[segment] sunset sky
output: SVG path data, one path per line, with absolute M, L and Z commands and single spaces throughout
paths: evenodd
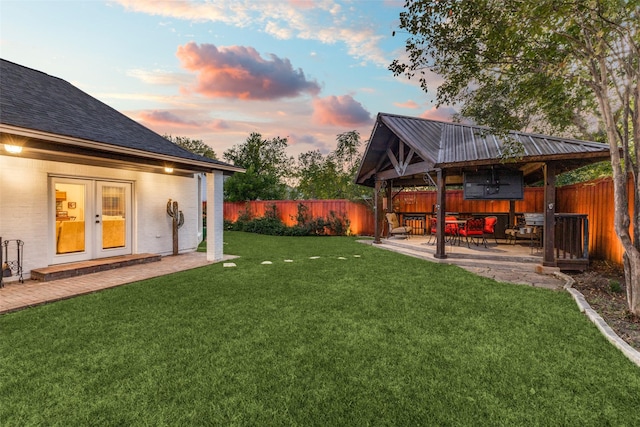
M 358 129 L 363 141 L 368 139 L 377 113 L 382 112 L 449 120 L 453 111 L 450 107 L 434 110 L 433 93 L 424 93 L 415 82 L 395 76 L 387 69 L 392 60 L 403 56 L 405 36 L 401 34 L 392 37 L 404 2 L 393 0 L 340 1 L 328 0 L 265 1 L 261 0 L 163 1 L 141 0 L 85 0 L 62 1 L 0 0 L 0 57 L 63 79 L 157 132 L 203 140 L 213 148 L 221 160 L 225 150 L 245 141 L 251 132 L 260 132 L 264 138 L 287 137 L 290 155 L 317 149 L 326 154 L 335 148 L 337 134 Z

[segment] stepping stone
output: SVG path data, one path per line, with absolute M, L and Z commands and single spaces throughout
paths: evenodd
M 292 263 L 294 261 L 290 259 L 285 259 L 284 262 Z
M 270 261 L 264 261 L 260 264 L 265 265 L 269 265 L 273 263 Z
M 359 258 L 362 256 L 360 255 L 353 255 L 354 257 Z
M 223 263 L 223 267 L 236 267 L 236 264 L 231 262 L 227 263 Z
M 318 259 L 321 257 L 319 256 L 311 256 L 313 257 L 309 257 L 309 259 Z
M 346 260 L 348 258 L 342 257 L 338 257 L 338 259 L 342 260 Z

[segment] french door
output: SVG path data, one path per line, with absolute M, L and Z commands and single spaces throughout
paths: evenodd
M 128 254 L 132 254 L 132 200 L 131 193 L 133 185 L 129 182 L 114 182 L 98 180 L 53 177 L 50 182 L 52 206 L 51 214 L 52 232 L 52 264 L 71 262 Z

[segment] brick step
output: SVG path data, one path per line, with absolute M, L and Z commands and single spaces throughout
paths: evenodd
M 156 254 L 137 254 L 133 255 L 128 255 L 84 261 L 74 263 L 62 264 L 41 268 L 31 270 L 31 279 L 44 282 L 59 279 L 74 277 L 87 274 L 129 266 L 161 261 L 161 256 Z

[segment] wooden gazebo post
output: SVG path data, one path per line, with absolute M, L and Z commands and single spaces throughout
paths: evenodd
M 446 171 L 442 169 L 437 169 L 437 193 L 436 208 L 437 210 L 436 215 L 437 221 L 436 228 L 437 226 L 436 239 L 436 251 L 434 255 L 435 258 L 443 259 L 447 257 L 445 250 L 445 224 L 446 202 L 446 188 L 445 184 L 446 178 Z
M 556 165 L 552 162 L 544 164 L 544 180 L 545 184 L 544 199 L 544 209 L 543 246 L 544 250 L 543 259 L 543 266 L 555 267 L 557 265 L 554 252 L 555 248 L 555 224 L 556 172 Z
M 509 210 L 508 223 L 507 228 L 511 228 L 515 227 L 515 200 L 509 200 Z
M 393 180 L 389 180 L 385 182 L 387 183 L 385 197 L 386 195 L 386 209 L 385 213 L 389 213 L 393 212 Z M 386 219 L 386 217 L 383 221 L 383 225 L 385 223 Z

